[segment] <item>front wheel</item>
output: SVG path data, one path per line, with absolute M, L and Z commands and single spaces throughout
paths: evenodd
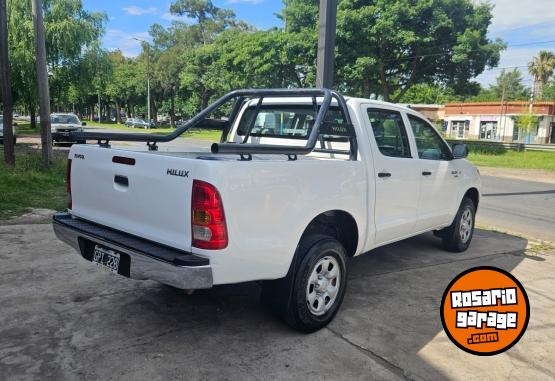
M 302 250 L 301 259 L 296 269 L 291 291 L 291 298 L 284 315 L 287 323 L 294 328 L 303 332 L 314 332 L 326 326 L 335 316 L 343 300 L 347 283 L 347 266 L 345 249 L 338 241 L 330 237 L 320 236 L 321 238 L 307 247 L 301 243 L 298 248 Z M 315 241 L 308 237 L 309 242 Z
M 443 231 L 442 230 L 443 245 L 446 250 L 454 252 L 463 252 L 468 248 L 472 239 L 474 230 L 476 208 L 473 201 L 469 198 L 465 197 L 462 201 L 456 216 L 452 224 Z

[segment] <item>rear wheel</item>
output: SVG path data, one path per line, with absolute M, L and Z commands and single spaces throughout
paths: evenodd
M 305 238 L 299 246 L 296 258 L 296 266 L 292 266 L 292 270 L 285 280 L 267 282 L 264 286 L 262 296 L 264 304 L 277 303 L 272 307 L 278 311 L 289 325 L 302 332 L 313 332 L 326 326 L 334 317 L 342 303 L 347 283 L 346 251 L 339 242 L 331 237 L 320 235 L 314 235 Z M 264 300 L 265 296 L 272 299 Z M 278 298 L 271 298 L 272 294 Z
M 475 221 L 475 216 L 476 208 L 473 201 L 469 198 L 465 197 L 462 201 L 456 216 L 452 224 L 440 232 L 443 240 L 443 245 L 446 250 L 454 252 L 464 252 L 469 246 L 473 236 Z

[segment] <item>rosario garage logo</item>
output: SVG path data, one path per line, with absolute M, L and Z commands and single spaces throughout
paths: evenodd
M 441 317 L 444 330 L 451 341 L 461 349 L 469 353 L 477 355 L 493 355 L 506 351 L 518 342 L 524 333 L 528 324 L 530 312 L 528 297 L 521 283 L 511 274 L 503 270 L 493 267 L 476 267 L 459 274 L 448 286 L 443 295 L 441 307 Z

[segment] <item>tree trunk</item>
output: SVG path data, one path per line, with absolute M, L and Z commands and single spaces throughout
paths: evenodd
M 170 97 L 170 125 L 171 127 L 175 127 L 175 95 L 173 90 L 172 93 Z
M 0 38 L 0 76 L 2 84 L 1 91 L 4 111 L 3 120 L 4 132 L 3 136 L 4 142 L 4 158 L 6 165 L 13 167 L 15 164 L 15 152 L 13 126 L 13 104 L 11 82 L 10 67 L 8 53 L 8 36 L 6 0 L 0 0 L 0 31 L 2 32 Z
M 35 38 L 36 62 L 37 77 L 39 98 L 39 107 L 41 131 L 42 159 L 44 165 L 49 166 L 53 163 L 53 155 L 50 116 L 50 99 L 48 79 L 46 55 L 45 35 L 42 5 L 42 1 L 36 0 L 31 0 L 32 16 L 34 26 Z
M 115 99 L 116 115 L 116 124 L 120 124 L 121 120 L 120 119 L 120 115 L 121 109 L 118 101 L 116 100 Z
M 37 125 L 36 124 L 36 109 L 34 105 L 28 105 L 28 107 L 30 118 L 30 125 L 32 129 L 36 129 Z
M 111 110 L 111 105 L 110 103 L 106 103 L 105 106 L 105 117 L 107 122 L 111 122 L 111 114 L 112 108 Z
M 202 95 L 201 102 L 201 110 L 198 111 L 201 111 L 203 110 L 208 106 L 211 95 L 211 92 L 209 91 L 204 91 Z
M 156 125 L 157 123 L 157 118 L 158 110 L 157 103 L 156 99 L 152 99 L 151 102 L 151 118 Z M 151 122 L 149 121 L 148 121 L 149 123 Z

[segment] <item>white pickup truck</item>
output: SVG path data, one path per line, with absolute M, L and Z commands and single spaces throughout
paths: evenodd
M 377 247 L 433 230 L 448 251 L 459 252 L 466 250 L 473 236 L 474 220 L 480 197 L 480 178 L 478 170 L 466 160 L 467 146 L 455 145 L 452 149 L 423 116 L 409 108 L 373 100 L 345 97 L 326 89 L 269 89 L 265 90 L 238 90 L 224 96 L 169 135 L 74 132 L 71 140 L 97 140 L 98 144 L 74 145 L 69 153 L 67 183 L 69 196 L 68 212 L 54 215 L 53 224 L 57 236 L 75 248 L 82 257 L 102 268 L 130 278 L 154 280 L 177 288 L 190 290 L 240 282 L 261 281 L 263 302 L 276 310 L 294 328 L 307 332 L 315 331 L 331 321 L 342 303 L 348 276 L 348 258 L 368 252 Z M 173 139 L 193 126 L 222 128 L 222 139 L 208 150 L 193 152 L 160 152 L 157 144 Z M 110 147 L 112 140 L 141 141 L 148 143 L 149 151 Z M 228 113 L 224 119 L 207 119 L 224 113 Z

